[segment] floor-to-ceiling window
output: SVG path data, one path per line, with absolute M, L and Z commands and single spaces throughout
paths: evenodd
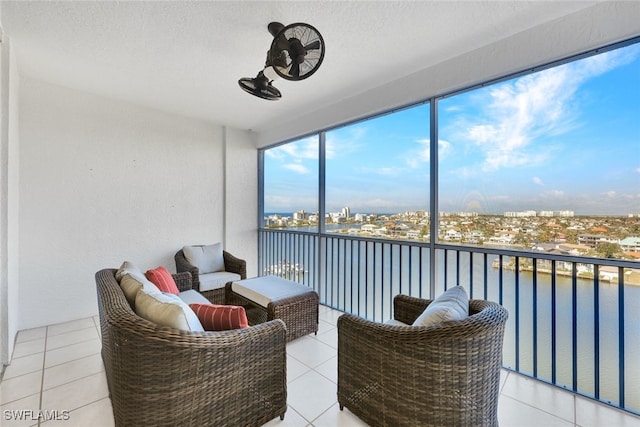
M 264 226 L 275 228 L 295 228 L 307 230 L 317 230 L 319 207 L 319 181 L 318 177 L 319 165 L 319 140 L 317 135 L 287 143 L 264 151 L 264 192 Z
M 430 103 L 425 103 L 333 129 L 264 150 L 264 225 L 268 228 L 290 228 L 315 231 L 323 218 L 327 231 L 383 239 L 403 239 L 422 242 L 505 247 L 520 250 L 547 251 L 600 258 L 640 259 L 640 70 L 640 43 L 604 51 L 484 86 L 433 98 L 437 105 L 437 123 L 430 123 Z M 430 206 L 430 179 L 436 180 L 438 191 L 437 206 Z M 430 149 L 438 150 L 437 176 L 431 176 Z M 430 219 L 438 219 L 437 239 L 430 236 Z M 430 126 L 437 126 L 438 144 L 430 141 Z
M 504 302 L 518 318 L 520 331 L 528 331 L 514 338 L 514 346 L 506 346 L 505 361 L 520 371 L 568 387 L 573 387 L 615 402 L 626 396 L 626 404 L 634 408 L 640 401 L 640 389 L 630 380 L 640 372 L 633 363 L 619 363 L 640 349 L 636 328 L 639 319 L 632 305 L 640 303 L 640 268 L 595 265 L 588 258 L 639 261 L 640 234 L 640 43 L 596 54 L 438 99 L 439 156 L 437 177 L 439 218 L 438 242 L 455 245 L 488 247 L 577 258 L 578 262 L 524 256 L 495 258 L 492 264 L 478 267 L 478 259 L 461 263 L 464 276 L 484 274 L 491 283 L 504 280 Z M 626 393 L 617 393 L 622 386 Z
M 634 44 L 445 98 L 438 102 L 438 126 L 440 142 L 438 185 L 439 189 L 439 210 L 449 215 L 440 221 L 439 240 L 453 243 L 507 246 L 520 249 L 544 251 L 555 250 L 562 253 L 598 257 L 630 258 L 636 256 L 640 233 L 640 44 Z
M 631 357 L 640 350 L 639 315 L 640 289 L 640 44 L 638 39 L 459 91 L 437 95 L 423 103 L 331 129 L 263 151 L 264 225 L 261 230 L 264 272 L 275 272 L 308 284 L 320 292 L 323 303 L 378 321 L 390 318 L 392 296 L 398 293 L 430 296 L 453 284 L 463 284 L 473 296 L 500 301 L 511 313 L 505 337 L 504 364 L 512 369 L 635 412 L 640 408 L 640 368 Z
M 326 194 L 327 232 L 344 233 L 369 237 L 410 239 L 420 241 L 428 241 L 429 221 L 429 104 L 423 104 L 326 132 Z

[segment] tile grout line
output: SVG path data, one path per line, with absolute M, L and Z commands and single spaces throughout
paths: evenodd
M 539 407 L 515 397 L 507 395 L 501 395 L 503 396 L 518 402 L 523 405 L 524 405 L 551 416 L 552 417 L 562 421 L 570 423 L 575 426 L 575 423 L 545 409 Z M 574 408 L 574 414 L 575 412 L 575 406 Z
M 339 404 L 336 399 L 336 402 L 330 406 L 324 411 L 320 414 L 313 420 L 310 423 L 309 421 L 309 426 L 315 427 L 314 426 L 316 425 L 314 423 L 316 422 L 323 416 L 331 410 L 334 406 L 339 405 Z
M 46 389 L 43 388 L 43 392 L 45 391 L 49 391 L 58 387 L 64 386 L 83 379 L 96 375 L 100 374 L 105 373 L 104 369 L 103 371 L 90 373 L 72 380 L 53 386 L 50 387 Z M 64 363 L 69 363 L 92 357 L 97 355 L 99 354 L 94 354 L 92 355 L 87 356 L 77 359 L 75 359 Z M 51 367 L 47 368 L 48 369 L 55 367 L 61 366 L 63 364 L 58 364 L 60 365 L 55 365 Z
M 49 333 L 49 326 L 46 326 L 45 332 L 44 345 L 43 353 L 42 370 L 40 390 L 39 397 L 39 403 L 38 407 L 39 411 L 42 411 L 43 392 L 46 361 L 47 346 L 47 342 Z M 37 427 L 41 426 L 40 425 L 40 417 L 38 417 Z
M 96 355 L 101 355 L 100 350 L 99 352 L 83 355 L 85 356 L 72 356 L 72 358 L 58 363 L 50 366 L 45 366 L 46 369 L 48 369 L 60 366 L 64 364 L 76 361 Z M 55 351 L 64 349 L 68 347 L 71 347 L 75 345 L 81 344 L 85 345 L 93 340 L 87 340 L 52 349 L 50 351 L 54 352 Z
M 75 329 L 67 331 L 60 332 L 50 335 L 53 337 L 59 336 L 67 334 L 75 333 L 77 332 L 86 330 L 91 329 L 96 327 L 94 322 L 94 325 L 92 326 L 83 328 Z
M 501 372 L 502 371 L 506 372 L 505 380 L 504 381 L 501 385 L 499 393 L 499 395 L 503 395 L 502 394 L 509 378 L 510 374 L 510 372 L 509 371 L 504 369 L 505 368 L 501 368 Z

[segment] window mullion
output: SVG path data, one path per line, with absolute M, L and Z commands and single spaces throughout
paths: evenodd
M 430 247 L 430 275 L 429 286 L 430 298 L 434 298 L 436 294 L 435 287 L 436 283 L 437 257 L 435 246 L 438 238 L 438 148 L 438 129 L 437 125 L 438 115 L 436 98 L 432 98 L 430 102 L 430 163 L 429 167 L 430 171 L 430 205 L 429 209 L 430 215 L 430 237 L 429 241 Z

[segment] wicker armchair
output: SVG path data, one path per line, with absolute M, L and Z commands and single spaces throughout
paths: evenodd
M 433 326 L 394 326 L 372 322 L 347 313 L 338 319 L 338 400 L 341 410 L 345 407 L 372 426 L 498 426 L 497 411 L 504 330 L 508 313 L 500 304 L 482 300 L 469 300 L 470 316 L 464 320 L 444 322 Z M 410 325 L 431 301 L 398 294 L 394 299 L 394 318 Z
M 174 258 L 177 272 L 190 272 L 193 280 L 193 288 L 199 292 L 214 304 L 225 304 L 225 286 L 226 282 L 222 284 L 221 288 L 204 291 L 200 289 L 199 271 L 197 267 L 189 263 L 182 249 L 175 254 Z M 242 259 L 238 258 L 226 251 L 223 251 L 223 255 L 225 271 L 240 275 L 240 280 L 246 279 L 247 275 L 246 268 L 246 261 Z
M 219 332 L 185 332 L 173 328 L 159 326 L 136 315 L 132 310 L 115 278 L 116 269 L 103 269 L 95 274 L 102 343 L 102 354 L 116 426 L 259 426 L 279 416 L 283 418 L 287 408 L 286 375 L 286 327 L 280 319 L 243 329 Z M 174 276 L 181 291 L 191 288 L 190 273 L 181 273 Z

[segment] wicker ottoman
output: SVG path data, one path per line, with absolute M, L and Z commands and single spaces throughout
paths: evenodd
M 241 305 L 245 307 L 249 323 L 253 325 L 276 319 L 284 320 L 287 330 L 287 342 L 313 332 L 317 334 L 318 328 L 318 304 L 319 298 L 317 293 L 308 287 L 276 276 L 259 277 L 230 282 L 226 283 L 225 292 L 226 304 Z

